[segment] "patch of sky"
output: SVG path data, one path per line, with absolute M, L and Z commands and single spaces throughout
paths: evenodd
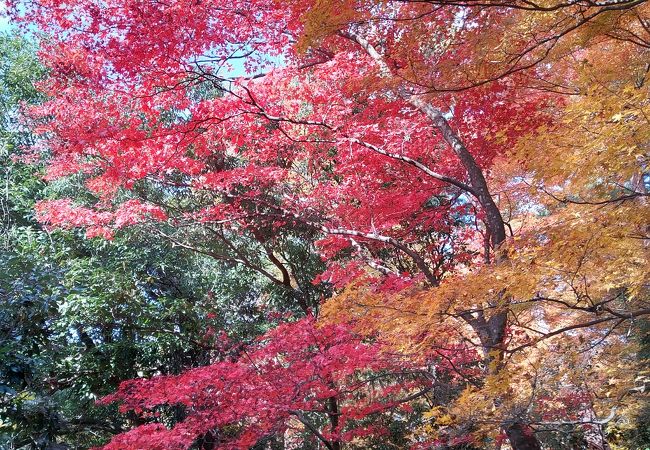
M 0 33 L 5 33 L 13 31 L 14 27 L 10 20 L 8 16 L 7 6 L 4 2 L 0 1 Z

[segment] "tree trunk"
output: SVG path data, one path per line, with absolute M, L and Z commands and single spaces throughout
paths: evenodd
M 337 399 L 336 397 L 330 397 L 328 400 L 328 414 L 330 422 L 332 432 L 337 432 L 339 424 L 339 411 Z M 332 442 L 332 450 L 342 450 L 342 445 L 341 441 L 337 440 Z
M 535 436 L 533 429 L 527 425 L 521 422 L 515 422 L 515 423 L 505 426 L 504 429 L 509 440 L 513 450 L 541 450 L 541 446 Z
M 496 252 L 501 244 L 506 240 L 506 231 L 502 215 L 488 188 L 487 182 L 481 168 L 461 138 L 451 126 L 442 111 L 430 104 L 408 89 L 403 83 L 395 90 L 401 98 L 425 115 L 459 159 L 468 176 L 471 189 L 469 193 L 475 196 L 485 214 L 485 224 L 489 238 L 488 244 L 495 251 L 495 263 L 503 262 L 505 255 Z M 508 299 L 504 299 L 502 307 L 493 310 L 492 317 L 486 318 L 482 311 L 475 315 L 469 312 L 461 314 L 462 318 L 472 327 L 479 337 L 488 365 L 487 373 L 496 374 L 502 369 L 505 348 L 504 340 L 508 316 Z M 535 436 L 532 428 L 522 421 L 502 425 L 514 450 L 542 450 Z M 355 34 L 340 32 L 342 36 L 357 42 L 377 63 L 384 77 L 390 78 L 395 77 L 391 68 L 373 46 L 363 37 Z M 497 298 L 497 304 L 502 302 L 503 298 Z

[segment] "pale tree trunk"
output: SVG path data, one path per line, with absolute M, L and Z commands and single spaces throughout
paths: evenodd
M 611 448 L 607 442 L 603 431 L 604 426 L 602 422 L 599 422 L 593 407 L 589 407 L 584 413 L 582 419 L 585 423 L 584 436 L 584 440 L 589 450 L 611 450 Z
M 499 209 L 489 191 L 486 179 L 475 159 L 439 109 L 426 102 L 410 91 L 406 85 L 403 84 L 397 88 L 397 93 L 400 97 L 427 117 L 460 161 L 466 172 L 469 179 L 469 193 L 476 198 L 485 214 L 485 223 L 491 248 L 496 251 L 506 238 L 505 225 Z M 487 318 L 480 312 L 476 315 L 469 313 L 461 315 L 478 335 L 488 360 L 489 371 L 493 374 L 501 370 L 505 347 L 505 332 L 508 315 L 507 300 L 503 307 L 495 310 L 491 317 Z M 542 450 L 531 426 L 522 421 L 505 422 L 502 426 L 514 450 Z M 342 36 L 359 44 L 378 65 L 383 77 L 394 78 L 391 68 L 373 46 L 364 37 L 354 34 L 341 32 Z M 503 254 L 496 257 L 496 264 L 503 260 Z

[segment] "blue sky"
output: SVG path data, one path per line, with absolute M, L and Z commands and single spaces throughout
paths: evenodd
M 11 25 L 9 21 L 8 17 L 6 17 L 6 6 L 4 2 L 0 0 L 0 32 L 5 32 L 11 30 Z

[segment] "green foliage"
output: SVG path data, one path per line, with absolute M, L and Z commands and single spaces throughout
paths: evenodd
M 0 246 L 0 372 L 0 448 L 87 448 L 100 444 L 139 421 L 135 416 L 121 416 L 114 407 L 98 406 L 94 401 L 111 392 L 125 379 L 175 373 L 225 357 L 232 342 L 249 341 L 270 328 L 269 313 L 293 314 L 299 312 L 292 291 L 260 278 L 255 270 L 186 250 L 160 238 L 144 227 L 120 231 L 112 241 L 86 239 L 78 233 L 46 230 L 34 219 L 33 208 L 37 201 L 66 194 L 83 203 L 95 200 L 78 175 L 46 186 L 39 173 L 39 167 L 26 159 L 27 146 L 34 144 L 34 136 L 20 123 L 20 105 L 37 103 L 42 99 L 33 86 L 45 72 L 36 59 L 33 45 L 19 38 L 4 35 L 0 40 L 0 132 L 2 239 Z M 298 282 L 315 306 L 327 288 L 310 284 L 312 277 L 324 268 L 308 243 L 289 236 L 282 238 L 283 257 L 300 267 Z M 188 202 L 198 200 L 144 185 L 145 194 L 161 201 Z M 219 244 L 190 233 L 189 237 L 219 252 Z M 239 248 L 253 247 L 244 236 L 229 236 Z M 182 418 L 183 412 L 174 408 L 164 413 L 171 423 Z M 210 90 L 202 90 L 196 95 L 213 95 Z M 229 337 L 220 333 L 228 329 Z

